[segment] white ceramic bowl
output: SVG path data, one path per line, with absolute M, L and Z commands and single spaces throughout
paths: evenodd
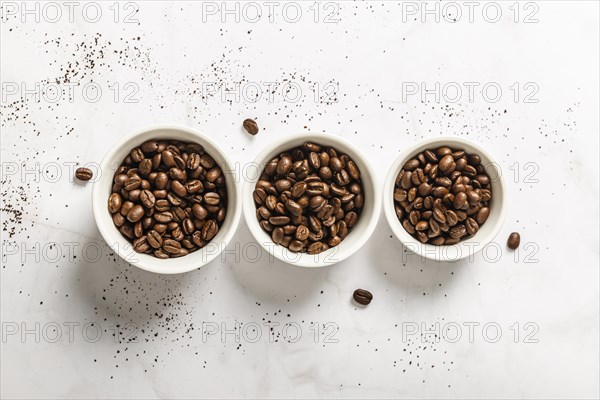
M 101 173 L 99 179 L 95 181 L 93 191 L 93 209 L 96 222 L 101 234 L 110 247 L 122 258 L 131 264 L 142 269 L 156 273 L 167 274 L 175 274 L 187 272 L 196 269 L 205 265 L 218 256 L 232 238 L 238 225 L 241 213 L 241 207 L 238 185 L 233 165 L 224 152 L 212 139 L 190 128 L 173 125 L 158 125 L 149 127 L 122 139 L 107 153 L 102 162 L 99 169 Z M 151 255 L 138 253 L 134 251 L 131 244 L 121 234 L 113 223 L 111 214 L 107 211 L 107 203 L 113 183 L 114 172 L 131 149 L 150 139 L 172 139 L 198 143 L 205 147 L 206 152 L 212 156 L 225 173 L 228 198 L 226 218 L 219 230 L 218 234 L 205 247 L 180 258 L 164 259 L 159 259 Z
M 409 147 L 400 154 L 391 167 L 388 174 L 384 185 L 383 200 L 384 213 L 394 234 L 408 249 L 424 258 L 439 261 L 454 261 L 470 257 L 490 243 L 501 229 L 507 213 L 507 190 L 500 166 L 486 150 L 474 142 L 458 137 L 438 137 L 417 143 Z M 477 233 L 470 238 L 453 245 L 443 246 L 438 246 L 422 243 L 413 237 L 405 230 L 396 216 L 393 197 L 396 178 L 406 161 L 414 157 L 419 153 L 429 148 L 435 148 L 442 146 L 447 146 L 454 149 L 461 149 L 470 154 L 475 153 L 479 155 L 486 170 L 491 179 L 492 189 L 492 199 L 490 203 L 490 215 Z
M 272 143 L 259 154 L 256 159 L 256 168 L 246 169 L 251 172 L 245 178 L 245 182 L 242 194 L 243 210 L 248 227 L 259 244 L 269 253 L 276 258 L 292 265 L 304 267 L 321 267 L 333 265 L 349 257 L 361 248 L 373 233 L 381 211 L 381 202 L 379 188 L 375 174 L 370 164 L 357 148 L 342 138 L 334 135 L 321 133 L 303 133 L 283 138 Z M 271 236 L 260 227 L 256 214 L 256 208 L 253 198 L 253 193 L 256 183 L 266 164 L 272 159 L 279 154 L 301 145 L 306 142 L 313 142 L 325 146 L 333 147 L 340 153 L 344 153 L 354 160 L 360 170 L 365 198 L 363 209 L 356 224 L 346 238 L 339 245 L 319 254 L 295 253 L 282 246 L 276 244 L 272 241 Z

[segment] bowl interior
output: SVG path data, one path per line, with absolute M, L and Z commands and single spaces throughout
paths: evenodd
M 209 138 L 189 128 L 168 126 L 161 126 L 151 128 L 132 135 L 124 139 L 112 148 L 105 157 L 100 166 L 101 176 L 94 184 L 93 205 L 96 222 L 102 235 L 111 248 L 121 256 L 126 261 L 140 268 L 153 272 L 171 274 L 187 272 L 205 265 L 217 256 L 225 247 L 233 235 L 238 224 L 241 211 L 241 207 L 234 168 L 221 149 Z M 228 199 L 227 204 L 227 215 L 219 231 L 212 241 L 202 248 L 180 258 L 159 259 L 151 255 L 134 252 L 132 245 L 121 234 L 113 223 L 111 215 L 107 209 L 107 201 L 112 189 L 114 173 L 131 149 L 150 139 L 170 139 L 198 143 L 204 147 L 207 153 L 211 155 L 222 169 L 225 175 Z
M 247 176 L 242 199 L 245 218 L 252 233 L 261 246 L 275 257 L 287 263 L 304 267 L 321 267 L 335 264 L 347 258 L 360 248 L 372 234 L 380 212 L 380 201 L 377 189 L 376 178 L 368 162 L 356 148 L 337 136 L 326 134 L 314 134 L 308 133 L 293 136 L 277 142 L 265 149 L 257 158 L 257 164 Z M 282 246 L 276 244 L 271 240 L 271 236 L 260 227 L 256 214 L 256 207 L 252 195 L 256 183 L 266 164 L 273 158 L 281 153 L 301 145 L 306 142 L 313 142 L 325 146 L 334 147 L 338 152 L 346 154 L 355 161 L 360 170 L 365 199 L 363 209 L 355 226 L 345 239 L 339 245 L 319 254 L 295 253 Z
M 394 163 L 387 177 L 384 187 L 384 211 L 393 232 L 408 249 L 426 258 L 438 261 L 453 261 L 471 256 L 493 240 L 501 227 L 506 215 L 506 199 L 505 186 L 500 166 L 485 149 L 473 142 L 458 137 L 444 137 L 423 141 L 401 153 Z M 477 233 L 470 238 L 451 246 L 437 246 L 429 244 L 423 244 L 408 233 L 402 226 L 395 213 L 393 196 L 395 180 L 402 167 L 407 161 L 426 149 L 439 147 L 444 145 L 455 149 L 461 149 L 470 154 L 474 153 L 480 156 L 487 173 L 490 177 L 492 189 L 492 198 L 490 202 L 490 214 L 486 222 L 482 225 Z

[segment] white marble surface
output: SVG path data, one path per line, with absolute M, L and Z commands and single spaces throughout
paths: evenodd
M 317 22 L 310 2 L 301 3 L 302 18 L 293 24 L 295 6 L 279 2 L 271 23 L 264 5 L 262 18 L 256 23 L 210 13 L 219 2 L 203 6 L 201 2 L 136 2 L 139 11 L 125 23 L 131 6 L 104 4 L 97 23 L 93 6 L 77 2 L 71 22 L 67 6 L 58 2 L 63 16 L 55 23 L 56 10 L 38 2 L 40 17 L 22 13 L 21 2 L 3 2 L 1 34 L 2 125 L 2 160 L 1 391 L 2 398 L 339 397 L 568 397 L 599 397 L 598 95 L 599 47 L 598 2 L 520 2 L 518 23 L 512 3 L 498 3 L 503 16 L 493 24 L 494 6 L 478 2 L 470 23 L 466 4 L 458 2 L 462 15 L 457 22 L 447 22 L 457 14 L 449 8 L 437 23 L 434 15 L 412 16 L 413 2 L 344 2 L 321 3 Z M 497 240 L 501 253 L 478 254 L 472 261 L 436 264 L 408 254 L 394 238 L 383 216 L 370 242 L 350 259 L 328 269 L 310 270 L 292 267 L 259 254 L 243 221 L 225 258 L 186 275 L 166 277 L 142 272 L 115 258 L 98 233 L 91 212 L 91 186 L 72 183 L 70 165 L 98 162 L 118 138 L 150 124 L 170 122 L 191 126 L 215 138 L 243 167 L 272 139 L 304 130 L 332 132 L 360 146 L 383 176 L 400 150 L 419 140 L 443 134 L 461 135 L 478 141 L 497 156 L 510 184 L 510 213 Z M 402 95 L 414 83 L 449 88 L 439 101 L 434 96 Z M 351 302 L 351 292 L 359 286 L 373 291 L 375 300 L 362 309 Z M 66 76 L 73 95 L 54 100 L 49 83 Z M 503 245 L 510 231 L 520 231 L 526 248 L 510 254 Z M 450 329 L 439 342 L 433 335 L 411 334 L 410 328 L 437 325 Z M 213 95 L 215 81 L 231 87 L 241 81 L 242 97 Z M 254 138 L 239 127 L 245 117 L 255 117 L 263 130 Z M 265 92 L 256 102 L 249 93 L 268 82 L 280 83 L 271 100 Z M 280 87 L 288 81 L 302 92 L 295 103 Z M 241 322 L 241 336 L 202 333 L 233 328 Z M 338 87 L 326 103 L 314 101 L 314 83 L 323 95 Z M 324 23 L 324 16 L 339 6 L 338 22 Z M 39 99 L 22 91 L 38 84 L 44 93 Z M 452 81 L 463 88 L 462 97 L 453 103 Z M 300 340 L 282 340 L 286 322 L 290 339 L 300 326 Z M 253 19 L 255 8 L 239 3 L 247 19 Z M 278 322 L 271 341 L 266 321 Z M 503 89 L 498 102 L 492 102 L 494 86 Z M 467 82 L 478 83 L 471 102 Z M 261 326 L 261 336 L 253 343 L 255 326 Z M 97 102 L 92 102 L 97 86 L 102 90 Z M 461 327 L 462 338 L 454 340 L 457 326 Z M 496 326 L 503 334 L 493 343 Z M 473 323 L 473 337 L 470 341 L 468 323 Z M 480 91 L 488 83 L 487 99 Z

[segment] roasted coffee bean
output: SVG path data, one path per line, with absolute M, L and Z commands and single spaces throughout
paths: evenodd
M 489 216 L 490 210 L 488 207 L 482 207 L 477 211 L 476 218 L 475 218 L 478 224 L 481 225 L 486 222 Z
M 437 154 L 438 158 L 442 158 L 447 155 L 451 155 L 452 153 L 452 149 L 448 148 L 450 147 L 442 146 L 436 150 L 436 156 Z
M 160 249 L 156 249 L 152 254 L 156 257 L 160 259 L 167 259 L 169 258 L 169 254 L 164 251 Z
M 222 175 L 222 171 L 220 167 L 212 167 L 206 174 L 206 180 L 209 182 L 214 182 Z
M 373 295 L 369 291 L 362 289 L 356 289 L 353 294 L 353 297 L 356 302 L 362 305 L 367 305 L 372 301 L 373 297 Z
M 466 235 L 467 232 L 465 226 L 466 225 L 460 224 L 453 227 L 449 230 L 449 235 L 453 238 L 460 238 Z
M 290 199 L 288 199 L 285 204 L 286 208 L 292 215 L 297 216 L 301 215 L 303 210 L 302 211 L 302 207 L 299 204 L 294 201 Z
M 293 252 L 301 252 L 304 246 L 302 242 L 298 240 L 292 240 L 289 244 L 288 249 Z
M 292 185 L 291 181 L 287 179 L 281 179 L 275 182 L 275 187 L 279 193 L 282 193 L 291 189 Z
M 198 169 L 200 165 L 200 159 L 201 161 L 200 155 L 196 153 L 191 153 L 188 157 L 186 164 L 187 169 L 191 170 L 193 171 Z
M 219 227 L 216 221 L 211 219 L 212 220 L 208 220 L 206 224 L 202 227 L 202 239 L 206 241 L 210 241 L 218 232 Z
M 204 189 L 203 185 L 201 181 L 196 179 L 192 179 L 194 180 L 187 181 L 185 185 L 185 190 L 186 188 L 187 193 L 192 194 L 200 192 L 202 192 Z
M 274 243 L 279 244 L 280 244 L 284 237 L 284 231 L 282 227 L 278 227 L 274 228 L 271 234 L 271 237 Z
M 181 245 L 178 241 L 171 239 L 164 239 L 163 242 L 162 249 L 171 255 L 175 255 L 178 254 L 181 250 Z
M 122 205 L 122 199 L 119 193 L 112 193 L 109 197 L 108 204 L 108 208 L 109 212 L 113 214 L 119 212 L 120 209 Z
M 296 230 L 295 235 L 296 239 L 300 241 L 304 241 L 304 240 L 308 239 L 310 232 L 308 228 L 304 225 L 300 225 Z
M 187 190 L 183 184 L 182 184 L 178 181 L 172 181 L 171 184 L 171 190 L 180 197 L 184 197 L 187 193 Z
M 182 180 L 186 178 L 186 173 L 181 169 L 177 167 L 173 167 L 168 171 L 168 175 L 171 179 L 176 180 Z
M 112 217 L 114 223 L 117 227 L 121 227 L 126 221 L 126 217 L 117 212 L 118 213 L 114 213 Z
M 253 198 L 256 204 L 260 205 L 264 204 L 266 199 L 267 195 L 264 189 L 260 188 L 257 188 L 253 193 Z
M 410 171 L 404 171 L 404 173 L 401 180 L 401 185 L 400 185 L 403 189 L 407 190 L 412 186 L 412 182 L 411 178 L 412 176 L 412 172 Z
M 164 150 L 161 154 L 162 162 L 166 167 L 171 168 L 176 166 L 175 160 L 174 158 L 174 154 L 171 150 L 167 149 L 168 150 Z
M 141 179 L 138 175 L 134 175 L 129 177 L 128 178 L 124 183 L 124 188 L 129 191 L 136 189 L 141 186 L 140 185 L 142 180 Z
M 134 224 L 134 233 L 135 237 L 139 237 L 138 238 L 142 236 L 144 232 L 142 222 L 141 220 Z
M 218 205 L 220 201 L 220 197 L 218 193 L 213 192 L 209 192 L 209 193 L 204 194 L 203 199 L 204 203 L 208 205 Z
M 406 200 L 407 198 L 407 191 L 403 189 L 396 187 L 394 193 L 394 200 L 397 202 L 401 202 Z
M 319 241 L 316 241 L 314 242 L 308 246 L 307 252 L 310 254 L 317 254 L 322 252 L 323 250 L 323 243 Z
M 464 192 L 460 192 L 456 194 L 452 203 L 454 208 L 459 210 L 465 208 L 468 206 L 467 199 L 467 194 Z
M 158 142 L 155 140 L 151 140 L 144 142 L 140 147 L 143 152 L 144 153 L 150 155 L 156 153 L 158 150 Z
M 150 245 L 148 241 L 146 236 L 142 236 L 133 241 L 133 247 L 135 251 L 139 253 L 143 253 L 149 250 L 151 246 Z
M 138 147 L 131 150 L 130 155 L 131 158 L 134 163 L 138 163 L 138 164 L 144 159 L 144 155 L 142 150 Z
M 446 216 L 446 220 L 449 226 L 451 227 L 457 224 L 458 222 L 458 217 L 456 213 L 452 210 L 448 210 L 445 215 Z
M 455 170 L 456 166 L 454 159 L 451 155 L 445 155 L 440 161 L 438 165 L 439 165 L 439 170 L 443 173 L 447 175 L 451 174 Z
M 409 213 L 409 220 L 412 225 L 416 225 L 420 220 L 421 216 L 419 211 L 415 210 L 414 210 Z
M 259 129 L 257 123 L 252 119 L 245 119 L 243 122 L 243 126 L 246 131 L 250 134 L 252 135 L 256 135 L 259 131 Z
M 419 167 L 420 163 L 419 160 L 415 159 L 411 159 L 404 164 L 403 169 L 408 171 L 412 171 Z
M 195 228 L 195 227 L 191 218 L 187 218 L 183 220 L 182 227 L 183 231 L 186 235 L 190 235 L 194 232 Z
M 508 248 L 514 250 L 518 248 L 520 244 L 520 234 L 517 232 L 512 232 L 509 236 L 507 243 Z
M 419 222 L 415 224 L 415 229 L 418 231 L 426 231 L 428 228 L 429 230 L 429 222 L 427 221 L 419 221 Z
M 133 202 L 129 201 L 125 201 L 122 205 L 119 211 L 123 216 L 127 216 L 127 215 L 129 212 L 135 205 Z
M 475 220 L 471 218 L 467 218 L 465 222 L 465 226 L 467 231 L 469 235 L 473 235 L 479 230 L 479 226 L 477 222 Z
M 163 240 L 161 235 L 158 231 L 154 230 L 150 230 L 147 234 L 147 239 L 150 246 L 156 249 L 158 249 L 162 246 Z
M 287 156 L 283 156 L 285 157 L 280 158 L 277 164 L 276 172 L 279 176 L 283 176 L 287 175 L 290 171 L 292 167 L 292 161 L 291 157 Z
M 143 159 L 139 164 L 138 171 L 144 176 L 148 176 L 152 171 L 152 161 L 149 159 Z
M 154 207 L 156 200 L 154 194 L 149 190 L 142 190 L 139 196 L 139 199 L 144 206 L 149 209 Z
M 305 182 L 301 181 L 302 182 L 298 182 L 292 187 L 291 192 L 291 196 L 296 199 L 302 196 L 305 192 L 307 188 L 307 184 Z
M 314 143 L 305 144 L 281 153 L 268 162 L 255 187 L 253 197 L 257 210 L 256 214 L 262 229 L 269 233 L 275 242 L 295 252 L 305 252 L 316 254 L 338 245 L 348 235 L 348 231 L 356 224 L 365 201 L 358 166 L 347 155 L 338 153 L 335 149 L 324 147 Z
M 350 160 L 346 163 L 346 169 L 351 178 L 356 181 L 360 179 L 360 171 L 358 167 L 354 161 Z
M 154 187 L 159 190 L 165 189 L 169 181 L 168 176 L 165 172 L 159 172 L 156 177 L 154 181 Z
M 87 168 L 81 167 L 75 171 L 75 177 L 80 180 L 83 181 L 89 181 L 93 176 L 93 171 Z
M 144 212 L 145 212 L 142 206 L 140 205 L 134 205 L 127 214 L 127 218 L 130 222 L 134 222 L 134 223 L 138 221 L 144 216 Z
M 215 160 L 209 155 L 205 153 L 201 155 L 200 162 L 201 166 L 205 169 L 209 169 L 212 168 L 215 164 Z
M 463 150 L 443 146 L 438 148 L 427 149 L 406 161 L 396 178 L 393 196 L 396 215 L 407 232 L 422 242 L 437 245 L 451 245 L 476 234 L 482 224 L 486 222 L 490 212 L 489 206 L 492 198 L 491 181 L 485 170 L 478 155 L 468 154 Z
M 270 218 L 269 221 L 272 225 L 277 226 L 288 225 L 286 224 L 290 223 L 290 217 L 281 215 L 282 216 L 275 216 Z
M 414 226 L 408 221 L 410 220 L 405 219 L 402 224 L 406 231 L 411 234 L 415 234 L 416 230 Z
M 418 194 L 421 196 L 427 196 L 431 193 L 432 189 L 432 186 L 428 183 L 421 183 L 418 188 Z
M 133 224 L 127 222 L 121 226 L 119 230 L 124 236 L 130 239 L 132 239 L 136 236 L 134 236 L 133 228 Z

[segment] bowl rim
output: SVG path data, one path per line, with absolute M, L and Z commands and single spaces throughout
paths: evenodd
M 410 145 L 399 154 L 389 169 L 383 188 L 383 208 L 385 216 L 394 235 L 407 249 L 423 258 L 439 262 L 448 262 L 457 261 L 472 256 L 481 250 L 495 238 L 501 229 L 508 213 L 507 186 L 498 161 L 487 150 L 477 143 L 471 140 L 455 136 L 441 136 L 418 141 Z M 396 178 L 405 162 L 424 148 L 446 145 L 452 147 L 469 146 L 489 161 L 488 165 L 492 164 L 498 173 L 498 178 L 495 183 L 501 188 L 501 196 L 494 198 L 494 207 L 500 207 L 498 218 L 493 221 L 487 220 L 486 224 L 493 222 L 492 230 L 482 239 L 476 242 L 470 241 L 477 236 L 477 232 L 471 239 L 448 246 L 438 246 L 422 243 L 412 236 L 403 228 L 396 215 L 394 206 L 393 193 Z M 447 256 L 448 250 L 459 255 L 451 258 Z M 467 247 L 466 243 L 473 244 Z
M 253 164 L 258 166 L 256 177 L 245 177 L 242 197 L 243 213 L 248 227 L 256 242 L 273 257 L 293 266 L 307 268 L 318 268 L 331 266 L 340 263 L 354 254 L 369 240 L 377 225 L 381 212 L 380 186 L 374 170 L 370 162 L 355 145 L 343 137 L 329 133 L 312 131 L 292 134 L 271 142 L 257 154 Z M 275 155 L 298 145 L 290 144 L 297 141 L 313 141 L 319 144 L 331 146 L 344 153 L 353 153 L 352 159 L 357 163 L 361 171 L 367 172 L 373 191 L 373 195 L 371 216 L 362 230 L 362 235 L 351 248 L 346 246 L 342 251 L 335 252 L 331 249 L 316 255 L 310 255 L 306 253 L 293 253 L 286 248 L 272 242 L 270 236 L 263 231 L 258 222 L 256 215 L 256 209 L 252 195 L 255 184 L 266 164 Z M 327 261 L 331 253 L 335 254 L 335 260 Z M 364 208 L 360 218 L 366 217 Z
M 135 253 L 131 244 L 116 230 L 112 231 L 99 220 L 107 218 L 110 222 L 110 226 L 113 227 L 112 219 L 106 208 L 105 187 L 101 187 L 102 179 L 94 180 L 92 195 L 92 205 L 95 222 L 102 237 L 109 247 L 125 261 L 140 269 L 159 274 L 179 274 L 189 272 L 203 267 L 219 256 L 232 239 L 237 230 L 241 216 L 241 204 L 240 187 L 234 166 L 221 147 L 210 137 L 191 127 L 175 124 L 164 123 L 148 125 L 121 138 L 107 151 L 99 165 L 99 171 L 113 171 L 109 168 L 122 160 L 113 160 L 116 156 L 129 141 L 140 138 L 140 144 L 153 137 L 144 138 L 144 136 L 163 130 L 179 131 L 196 138 L 199 144 L 214 148 L 218 154 L 208 153 L 214 158 L 219 158 L 223 162 L 221 166 L 226 177 L 228 194 L 232 187 L 234 191 L 233 196 L 229 195 L 228 207 L 226 220 L 219 232 L 225 232 L 219 239 L 219 250 L 208 254 L 202 248 L 186 256 L 171 260 L 188 260 L 190 265 L 178 266 L 157 266 L 146 263 L 155 260 L 150 260 L 150 255 Z M 127 242 L 125 246 L 118 245 L 123 241 Z M 155 259 L 167 262 L 170 260 Z

